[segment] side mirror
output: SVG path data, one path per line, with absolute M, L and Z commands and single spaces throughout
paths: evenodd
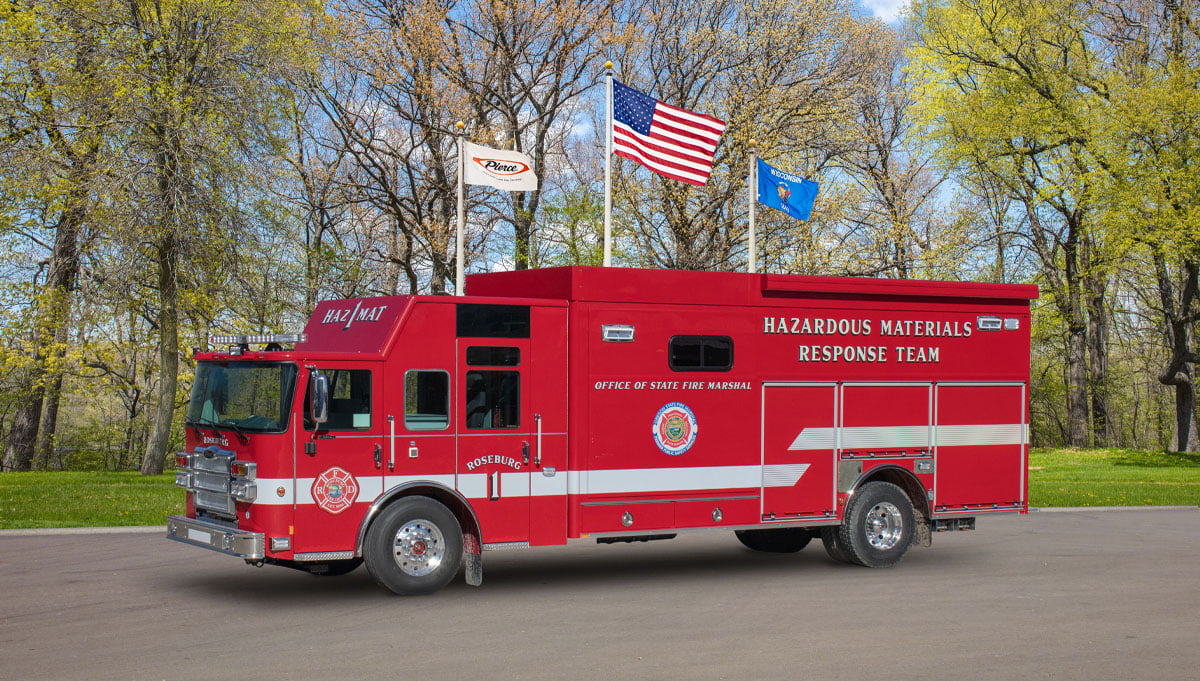
M 318 372 L 310 373 L 309 398 L 309 411 L 311 419 L 316 425 L 326 423 L 328 419 L 329 398 L 328 377 Z

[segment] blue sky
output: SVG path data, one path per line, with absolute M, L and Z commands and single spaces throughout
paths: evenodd
M 899 13 L 903 7 L 907 4 L 907 0 L 859 0 L 864 7 L 875 16 L 888 23 L 896 21 Z

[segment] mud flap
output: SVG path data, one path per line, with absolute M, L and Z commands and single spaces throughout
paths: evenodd
M 932 544 L 932 535 L 931 526 L 929 520 L 918 512 L 917 516 L 916 530 L 914 538 L 917 545 L 924 547 L 930 547 Z
M 464 534 L 464 550 L 465 582 L 471 586 L 478 586 L 482 585 L 483 567 L 481 548 L 478 538 L 472 534 Z

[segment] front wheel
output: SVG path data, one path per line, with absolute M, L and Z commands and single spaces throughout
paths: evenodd
M 442 588 L 452 580 L 461 564 L 463 555 L 463 539 L 460 525 L 451 511 L 440 503 L 426 497 L 417 496 L 402 499 L 385 508 L 368 530 L 364 547 L 364 557 L 367 569 L 376 582 L 397 594 L 412 595 L 432 593 Z
M 913 507 L 907 495 L 896 485 L 880 481 L 864 484 L 852 494 L 847 505 L 842 525 L 838 527 L 835 545 L 849 561 L 863 566 L 877 568 L 890 567 L 900 562 L 911 545 L 916 527 Z

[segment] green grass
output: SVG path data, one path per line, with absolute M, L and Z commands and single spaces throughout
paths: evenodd
M 1034 449 L 1030 455 L 1029 504 L 1036 507 L 1087 506 L 1190 505 L 1200 505 L 1200 454 L 1183 454 L 1112 449 Z
M 174 486 L 174 472 L 148 477 L 132 472 L 0 473 L 0 529 L 62 527 L 164 525 L 167 514 L 183 513 L 184 491 Z M 1030 457 L 1030 505 L 1036 507 L 1081 506 L 1200 505 L 1200 454 L 1176 454 L 1120 450 L 1034 449 Z
M 23 528 L 165 525 L 167 514 L 183 513 L 184 491 L 174 485 L 174 471 L 158 476 L 143 476 L 135 472 L 62 472 L 0 473 L 0 529 Z

